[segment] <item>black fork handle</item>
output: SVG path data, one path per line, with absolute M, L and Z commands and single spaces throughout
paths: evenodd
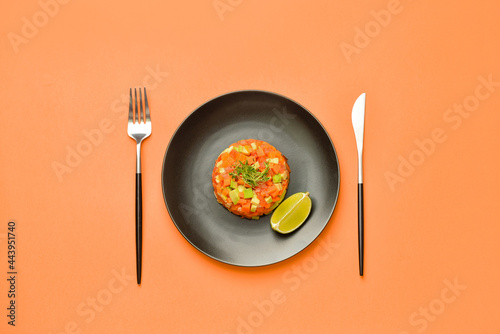
M 136 173 L 136 209 L 135 207 L 136 215 L 136 256 L 137 278 L 137 284 L 141 284 L 141 279 L 142 257 L 142 180 L 141 173 Z

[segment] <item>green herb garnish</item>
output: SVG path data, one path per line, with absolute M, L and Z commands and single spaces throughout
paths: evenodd
M 252 187 L 257 187 L 261 183 L 270 180 L 270 178 L 268 175 L 269 169 L 269 165 L 266 161 L 265 166 L 266 166 L 265 170 L 261 172 L 252 165 L 248 164 L 248 161 L 243 162 L 239 161 L 233 166 L 234 170 L 235 171 L 228 174 L 233 177 L 234 181 L 240 179 L 244 182 Z

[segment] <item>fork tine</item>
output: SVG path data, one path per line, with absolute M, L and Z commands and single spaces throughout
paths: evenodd
M 130 92 L 129 109 L 128 122 L 131 123 L 133 123 L 133 112 L 132 95 L 132 90 L 130 87 Z
M 145 103 L 146 122 L 150 122 L 151 121 L 150 116 L 149 108 L 148 103 L 146 89 L 146 87 L 144 87 L 144 91 Z
M 140 111 L 139 113 L 140 117 L 140 121 L 144 124 L 145 124 L 144 115 L 143 104 L 142 95 L 142 91 L 140 87 L 139 89 L 139 95 L 140 99 L 139 104 L 140 102 Z
M 134 111 L 135 121 L 137 124 L 138 120 L 140 122 L 138 115 L 138 105 L 137 100 L 138 102 L 137 97 L 137 90 L 138 89 L 134 88 L 135 98 L 135 113 Z

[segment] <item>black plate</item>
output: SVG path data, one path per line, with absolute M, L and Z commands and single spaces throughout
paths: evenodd
M 331 217 L 338 197 L 340 177 L 338 159 L 335 149 L 326 131 L 315 117 L 299 104 L 283 96 L 263 91 L 238 91 L 219 96 L 205 103 L 188 116 L 176 131 L 169 144 L 165 154 L 162 172 L 162 183 L 164 199 L 169 213 L 178 230 L 193 246 L 205 254 L 221 262 L 242 266 L 260 266 L 279 262 L 296 254 L 309 245 L 322 231 Z M 274 146 L 287 157 L 291 172 L 287 197 L 295 193 L 309 191 L 313 205 L 309 218 L 300 228 L 288 235 L 282 235 L 272 230 L 269 222 L 271 214 L 258 220 L 243 219 L 227 211 L 214 197 L 211 176 L 217 156 L 233 142 L 250 138 L 264 140 Z

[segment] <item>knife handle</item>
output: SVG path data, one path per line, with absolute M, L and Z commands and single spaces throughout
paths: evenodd
M 358 241 L 359 263 L 359 270 L 360 276 L 363 276 L 363 266 L 364 258 L 363 260 L 364 250 L 364 215 L 363 192 L 363 183 L 358 183 Z

